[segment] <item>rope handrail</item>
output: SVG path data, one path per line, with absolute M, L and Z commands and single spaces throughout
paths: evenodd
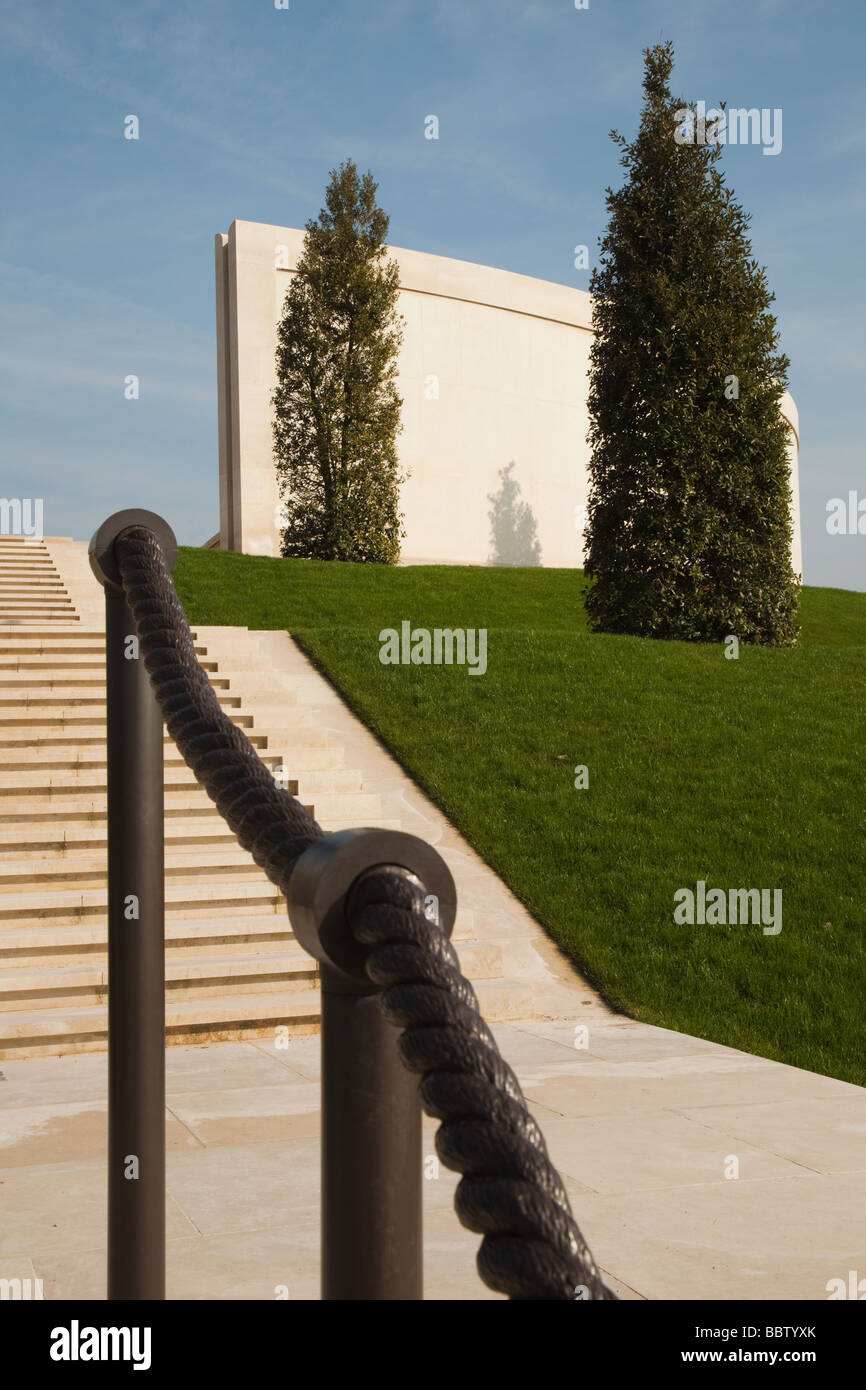
M 428 1115 L 440 1121 L 435 1145 L 442 1164 L 462 1175 L 455 1194 L 455 1208 L 462 1225 L 483 1237 L 477 1259 L 478 1274 L 490 1288 L 515 1300 L 614 1300 L 573 1217 L 563 1182 L 550 1160 L 541 1130 L 531 1115 L 514 1072 L 503 1059 L 446 933 L 425 915 L 424 887 L 414 875 L 395 865 L 377 865 L 358 876 L 345 903 L 350 936 L 363 950 L 367 978 L 378 989 L 384 1014 L 400 1032 L 397 1046 L 404 1066 L 419 1077 L 421 1104 Z M 198 661 L 192 636 L 156 534 L 145 525 L 132 525 L 119 533 L 113 549 L 122 586 L 135 622 L 142 656 L 167 728 L 185 760 L 243 846 L 281 892 L 288 896 L 293 870 L 308 849 L 327 838 L 313 816 L 275 780 L 244 733 L 223 711 L 209 679 Z

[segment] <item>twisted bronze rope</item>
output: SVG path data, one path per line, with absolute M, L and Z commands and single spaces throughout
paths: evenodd
M 290 793 L 280 788 L 244 733 L 224 712 L 205 671 L 198 662 L 190 629 L 154 533 L 143 527 L 131 527 L 116 539 L 115 553 L 123 587 L 136 624 L 142 654 L 168 730 L 187 763 L 243 846 L 276 886 L 285 893 L 292 868 L 302 853 L 324 833 L 314 819 Z
M 436 1138 L 437 1153 L 446 1166 L 463 1175 L 455 1193 L 455 1208 L 462 1225 L 484 1237 L 477 1258 L 478 1274 L 489 1287 L 516 1300 L 610 1300 L 616 1297 L 607 1289 L 573 1216 L 562 1181 L 549 1159 L 543 1135 L 528 1110 L 518 1080 L 503 1058 L 480 1012 L 474 989 L 461 973 L 456 952 L 444 932 L 424 916 L 424 890 L 403 871 L 383 867 L 363 876 L 351 893 L 346 913 L 355 939 L 370 950 L 365 963 L 368 977 L 381 988 L 385 1015 L 402 1031 L 397 1044 L 405 1066 L 420 1076 L 421 1101 L 426 1114 L 441 1121 Z
M 406 1068 L 419 1075 L 421 1100 L 427 1114 L 441 1121 L 435 1144 L 443 1164 L 462 1175 L 454 1201 L 462 1225 L 483 1236 L 477 1260 L 480 1277 L 489 1287 L 515 1300 L 612 1300 L 574 1218 L 562 1181 L 549 1159 L 543 1135 L 528 1110 L 515 1074 L 505 1063 L 483 1018 L 472 985 L 461 975 L 457 954 L 442 930 L 424 916 L 424 891 L 404 871 L 385 867 L 362 876 L 351 892 L 346 914 L 354 937 L 369 950 L 365 963 L 370 980 L 378 986 L 386 1015 L 401 1031 L 397 1045 Z M 184 758 L 240 842 L 276 886 L 285 893 L 296 861 L 324 832 L 296 798 L 278 786 L 245 734 L 226 715 L 197 657 L 188 624 L 154 533 L 137 525 L 120 534 L 114 546 L 122 584 L 135 621 L 141 652 L 168 729 Z

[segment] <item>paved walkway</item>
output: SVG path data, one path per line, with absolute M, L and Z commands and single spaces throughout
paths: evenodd
M 615 1018 L 589 1019 L 587 1048 L 574 1048 L 574 1024 L 562 1021 L 503 1024 L 495 1029 L 504 1054 L 517 1072 L 570 1192 L 575 1214 L 612 1286 L 626 1299 L 822 1300 L 831 1278 L 866 1277 L 866 1093 L 863 1089 L 675 1033 Z M 297 1038 L 282 1052 L 264 1040 L 168 1049 L 168 1294 L 173 1299 L 271 1299 L 277 1285 L 286 1285 L 293 1300 L 318 1298 L 318 1038 Z M 3 1062 L 0 1086 L 0 1278 L 42 1278 L 45 1298 L 102 1299 L 105 1295 L 106 1058 L 103 1053 Z M 426 1296 L 431 1299 L 491 1298 L 473 1271 L 477 1238 L 460 1228 L 451 1206 L 456 1176 L 444 1169 L 424 1183 Z M 425 1120 L 425 1154 L 433 1153 L 434 1123 Z

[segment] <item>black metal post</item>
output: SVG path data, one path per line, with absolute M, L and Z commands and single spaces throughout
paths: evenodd
M 422 883 L 437 899 L 440 926 L 450 935 L 456 912 L 456 893 L 450 872 L 437 852 L 423 841 L 401 832 L 361 829 L 324 836 L 305 852 L 293 869 L 288 896 L 290 920 L 300 944 L 321 963 L 322 1017 L 321 1287 L 324 1300 L 420 1300 L 423 1296 L 421 1111 L 417 1079 L 402 1066 L 397 1049 L 397 1031 L 383 1016 L 378 990 L 369 982 L 364 969 L 364 950 L 352 940 L 346 917 L 346 899 L 367 870 L 386 865 Z
M 106 589 L 106 701 L 107 711 L 109 1151 L 108 1200 L 108 1300 L 160 1300 L 165 1298 L 165 1082 L 163 720 L 139 648 L 132 614 L 120 584 L 112 547 L 118 535 L 131 525 L 145 525 L 158 532 L 171 567 L 176 556 L 176 542 L 165 521 L 149 512 L 125 511 L 105 522 L 90 544 L 91 566 Z
M 383 1017 L 378 992 L 358 993 L 333 967 L 321 966 L 322 1013 L 321 1289 L 324 1300 L 420 1300 L 423 1296 L 421 1113 L 417 1079 L 400 1064 L 396 1031 Z

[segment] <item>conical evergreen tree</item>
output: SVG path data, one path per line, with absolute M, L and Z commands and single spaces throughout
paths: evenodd
M 325 204 L 317 220 L 307 223 L 303 252 L 290 283 L 278 329 L 277 386 L 273 397 L 275 458 L 282 500 L 283 555 L 352 561 L 397 562 L 403 533 L 399 511 L 400 474 L 396 446 L 402 402 L 396 390 L 397 362 L 403 331 L 396 310 L 399 289 L 398 264 L 384 260 L 389 219 L 376 202 L 377 185 L 369 172 L 360 178 L 355 164 L 350 160 L 331 173 Z
M 645 50 L 644 105 L 638 134 L 630 145 L 614 130 L 627 180 L 619 191 L 606 190 L 609 224 L 591 282 L 594 327 L 589 396 L 591 460 L 585 543 L 586 607 L 595 630 L 660 638 L 711 641 L 736 633 L 743 642 L 796 645 L 799 586 L 791 566 L 790 470 L 786 449 L 789 429 L 779 412 L 789 360 L 778 351 L 778 334 L 765 272 L 752 257 L 747 217 L 719 171 L 719 126 L 692 125 L 693 143 L 684 143 L 686 103 L 670 98 L 673 45 L 667 43 Z

